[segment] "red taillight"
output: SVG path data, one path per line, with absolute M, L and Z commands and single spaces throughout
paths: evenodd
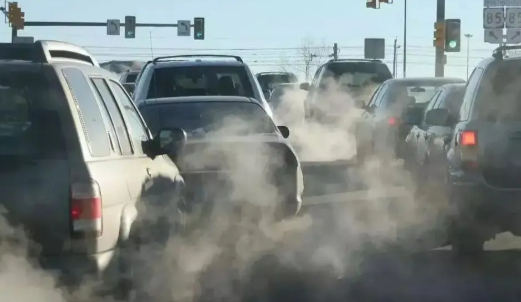
M 94 181 L 89 182 L 74 183 L 71 187 L 70 216 L 72 223 L 72 231 L 75 236 L 93 236 L 97 237 L 102 235 L 102 200 L 99 185 Z
M 460 142 L 461 146 L 476 146 L 477 144 L 477 133 L 474 131 L 462 131 L 460 135 Z
M 391 125 L 396 125 L 397 121 L 396 118 L 389 118 L 388 122 L 390 126 Z

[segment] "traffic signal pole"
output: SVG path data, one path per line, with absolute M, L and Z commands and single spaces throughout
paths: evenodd
M 435 77 L 444 77 L 444 64 L 445 66 L 444 57 L 445 53 L 444 48 L 444 42 L 443 45 L 438 44 L 437 46 L 436 44 L 435 63 Z M 436 22 L 445 22 L 445 0 L 437 0 Z

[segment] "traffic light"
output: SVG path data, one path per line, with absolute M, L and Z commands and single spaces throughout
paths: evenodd
M 125 29 L 125 38 L 130 39 L 134 39 L 136 36 L 136 17 L 134 16 L 125 16 L 125 23 L 124 21 Z
M 200 18 L 194 18 L 194 39 L 197 40 L 204 40 L 205 36 L 205 20 L 206 19 L 198 17 Z
M 366 2 L 366 6 L 367 8 L 378 9 L 380 8 L 379 3 L 380 3 L 379 0 L 367 0 Z
M 446 19 L 445 46 L 445 52 L 461 52 L 461 19 Z
M 16 27 L 15 28 L 20 30 L 24 29 L 25 16 L 24 12 L 22 12 L 17 2 L 9 2 L 8 7 L 8 19 L 12 27 Z
M 438 22 L 434 23 L 434 41 L 433 46 L 439 49 L 443 49 L 445 46 L 445 42 L 446 26 L 445 22 L 441 21 L 442 22 Z

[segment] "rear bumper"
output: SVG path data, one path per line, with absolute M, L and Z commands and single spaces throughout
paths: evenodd
M 117 260 L 117 249 L 92 254 L 70 254 L 51 256 L 42 256 L 37 259 L 38 264 L 44 271 L 48 272 L 57 277 L 61 285 L 72 286 L 77 285 L 88 278 L 95 281 L 108 280 L 108 277 L 117 277 L 119 274 L 119 264 Z M 108 283 L 103 285 L 108 287 Z

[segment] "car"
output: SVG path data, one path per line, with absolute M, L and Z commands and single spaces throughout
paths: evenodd
M 81 47 L 64 42 L 39 40 L 33 43 L 22 44 L 0 43 L 0 187 L 3 197 L 0 201 L 3 216 L 14 226 L 22 226 L 27 232 L 31 256 L 33 243 L 39 247 L 35 259 L 43 270 L 52 270 L 70 285 L 78 284 L 85 278 L 103 278 L 103 289 L 117 293 L 126 275 L 125 270 L 134 264 L 121 256 L 128 242 L 137 240 L 142 215 L 138 205 L 143 205 L 152 211 L 154 203 L 159 205 L 162 214 L 150 218 L 152 222 L 164 215 L 173 222 L 179 214 L 177 204 L 182 201 L 184 181 L 175 164 L 165 154 L 175 151 L 161 147 L 161 137 L 168 135 L 177 137 L 177 147 L 182 148 L 185 137 L 181 129 L 162 129 L 153 136 L 116 75 L 100 67 L 94 57 Z M 153 182 L 159 179 L 164 180 L 159 187 Z
M 356 121 L 355 130 L 357 160 L 359 164 L 363 164 L 367 156 L 375 156 L 384 163 L 397 158 L 404 158 L 404 152 L 406 147 L 405 139 L 413 126 L 420 123 L 421 116 L 432 96 L 440 86 L 452 83 L 465 83 L 464 79 L 454 78 L 438 78 L 421 77 L 417 78 L 390 79 L 384 82 L 374 93 L 367 105 L 361 99 L 357 105 L 364 111 L 361 117 Z
M 491 57 L 483 60 L 476 66 L 469 78 L 462 105 L 449 143 L 447 155 L 448 165 L 446 177 L 448 198 L 454 214 L 453 223 L 449 232 L 452 249 L 462 256 L 481 252 L 485 242 L 500 232 L 510 232 L 517 236 L 521 235 L 520 203 L 521 193 L 521 154 L 520 150 L 521 130 L 521 87 L 518 83 L 521 79 L 521 57 L 507 57 L 503 55 L 504 51 L 521 49 L 519 46 L 498 47 Z M 440 123 L 450 115 L 446 112 L 438 117 Z
M 259 103 L 272 118 L 272 111 L 266 100 L 270 98 L 270 92 L 262 90 L 257 80 L 246 63 L 239 56 L 195 54 L 192 55 L 185 55 L 158 57 L 147 63 L 140 72 L 133 96 L 134 101 L 138 104 L 148 100 L 162 98 L 193 96 L 220 95 L 252 97 Z
M 445 176 L 447 167 L 447 156 L 448 146 L 447 141 L 452 135 L 459 111 L 462 104 L 466 86 L 463 82 L 459 84 L 447 84 L 439 87 L 430 100 L 424 112 L 418 112 L 420 123 L 413 125 L 405 140 L 407 154 L 404 158 L 404 165 L 409 172 L 411 172 L 418 188 L 417 192 L 421 196 L 437 200 L 444 199 Z
M 255 75 L 262 89 L 272 91 L 276 85 L 281 84 L 294 83 L 298 83 L 298 78 L 294 73 L 288 72 L 262 72 Z
M 331 60 L 320 66 L 317 70 L 311 83 L 302 83 L 300 86 L 301 89 L 309 92 L 305 101 L 305 105 L 306 119 L 310 122 L 326 123 L 335 122 L 344 118 L 350 109 L 355 105 L 351 100 L 359 100 L 365 98 L 373 92 L 380 84 L 389 79 L 392 79 L 392 75 L 387 65 L 379 60 L 347 59 L 338 59 L 336 60 Z M 339 95 L 339 92 L 345 94 L 345 96 Z
M 258 183 L 257 190 L 264 192 L 270 191 L 265 181 L 273 185 L 277 195 L 272 197 L 278 209 L 276 217 L 287 217 L 298 213 L 302 203 L 302 195 L 304 187 L 302 169 L 296 152 L 286 139 L 289 135 L 289 129 L 284 126 L 276 126 L 265 110 L 254 98 L 241 96 L 186 96 L 154 99 L 139 103 L 139 109 L 152 130 L 174 127 L 183 129 L 188 135 L 185 151 L 185 155 L 174 155 L 186 183 L 186 199 L 188 203 L 211 206 L 219 197 L 230 198 L 230 190 L 241 191 L 252 198 L 256 194 L 246 187 L 243 190 L 238 182 Z M 233 119 L 233 124 L 225 122 Z M 239 162 L 241 158 L 247 162 Z
M 140 71 L 138 70 L 128 70 L 120 75 L 120 82 L 130 95 L 131 94 L 133 93 L 137 77 Z

